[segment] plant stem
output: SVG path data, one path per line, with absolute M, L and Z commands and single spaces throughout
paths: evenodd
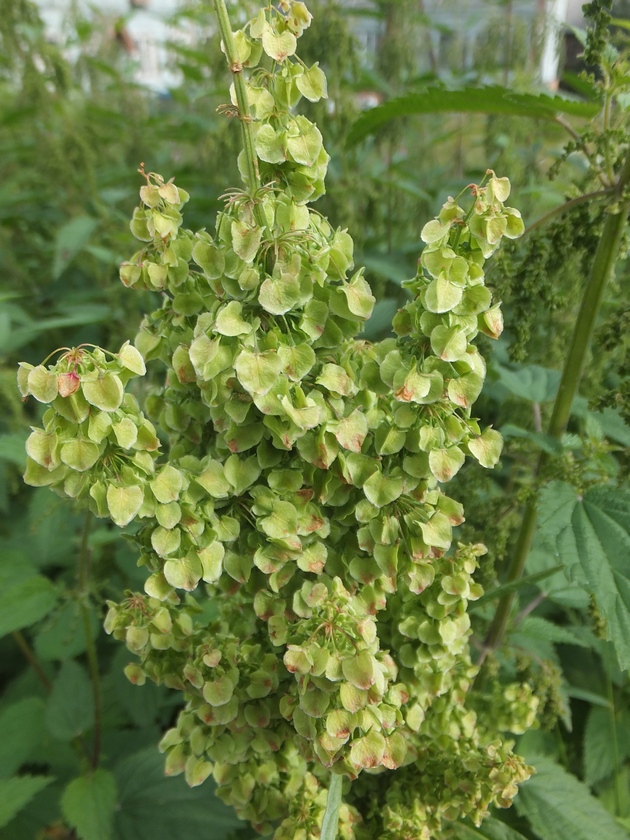
M 214 4 L 220 33 L 226 56 L 229 69 L 233 76 L 245 158 L 248 186 L 252 197 L 261 186 L 257 155 L 255 149 L 252 127 L 252 120 L 245 83 L 242 73 L 243 69 L 242 65 L 237 59 L 233 35 L 225 0 L 214 0 Z M 261 226 L 266 225 L 264 214 L 260 205 L 254 204 L 254 211 L 257 222 Z
M 630 199 L 623 194 L 630 180 L 630 152 L 628 154 L 616 186 L 613 198 L 619 200 L 618 207 L 608 215 L 597 249 L 573 333 L 547 433 L 558 440 L 566 429 L 574 399 L 577 393 L 591 341 L 596 319 L 601 306 L 605 289 L 618 259 L 620 246 L 630 208 Z M 525 508 L 520 530 L 505 582 L 510 583 L 517 581 L 522 577 L 535 532 L 537 516 L 537 496 L 534 492 Z M 516 592 L 511 590 L 501 598 L 487 636 L 478 664 L 482 664 L 489 652 L 495 650 L 501 642 L 506 631 Z M 541 452 L 535 472 L 535 478 L 542 473 L 551 458 L 547 452 Z
M 88 588 L 89 566 L 89 546 L 88 542 L 92 516 L 88 509 L 85 517 L 78 563 L 78 579 L 79 597 L 78 601 L 81 613 L 85 636 L 94 707 L 94 725 L 92 754 L 90 760 L 92 768 L 96 769 L 99 764 L 101 740 L 101 699 L 99 666 L 95 642 L 92 631 L 88 606 L 89 594 Z
M 341 803 L 343 782 L 343 776 L 340 774 L 331 773 L 328 794 L 327 805 L 323 820 L 321 829 L 320 840 L 336 840 L 338 827 L 339 815 L 339 811 Z
M 38 678 L 47 691 L 52 690 L 52 685 L 42 668 L 34 653 L 23 634 L 19 631 L 13 631 L 11 635 L 26 659 L 35 672 Z
M 567 201 L 563 204 L 556 207 L 549 211 L 526 228 L 523 234 L 525 236 L 546 224 L 557 215 L 565 212 L 575 206 L 584 203 L 596 200 L 610 195 L 614 192 L 614 188 L 608 188 L 581 195 Z

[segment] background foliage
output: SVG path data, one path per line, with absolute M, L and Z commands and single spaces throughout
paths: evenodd
M 22 404 L 14 384 L 17 360 L 39 363 L 52 347 L 89 342 L 115 348 L 134 331 L 151 295 L 123 296 L 116 270 L 133 249 L 128 225 L 140 181 L 134 174 L 141 161 L 193 191 L 186 222 L 193 228 L 210 224 L 225 188 L 236 182 L 237 128 L 215 110 L 226 98 L 224 65 L 207 9 L 195 5 L 185 12 L 207 32 L 194 47 L 172 46 L 183 82 L 166 97 L 155 97 L 134 84 L 128 58 L 106 22 L 73 19 L 64 49 L 47 42 L 36 10 L 29 0 L 6 0 L 0 20 L 0 256 L 4 270 L 0 291 L 0 512 L 0 671 L 0 839 L 108 840 L 245 837 L 249 833 L 205 787 L 190 790 L 181 779 L 165 779 L 156 744 L 177 713 L 167 689 L 131 686 L 121 672 L 129 657 L 101 629 L 104 601 L 136 586 L 135 556 L 111 529 L 95 521 L 87 532 L 84 519 L 45 489 L 30 491 L 21 484 L 28 424 L 39 420 L 33 403 Z M 480 644 L 519 525 L 519 505 L 531 492 L 534 462 L 545 447 L 555 456 L 540 499 L 540 523 L 507 643 L 485 663 L 488 677 L 501 673 L 533 682 L 541 699 L 539 729 L 522 737 L 517 748 L 539 771 L 517 798 L 516 808 L 480 829 L 454 828 L 459 838 L 624 838 L 630 833 L 630 734 L 628 557 L 630 553 L 630 494 L 627 477 L 630 434 L 628 272 L 623 262 L 607 292 L 594 348 L 568 433 L 559 445 L 543 433 L 557 389 L 565 349 L 605 216 L 597 200 L 555 216 L 495 261 L 491 278 L 504 301 L 507 333 L 492 356 L 489 380 L 478 410 L 506 437 L 506 451 L 496 476 L 469 465 L 459 474 L 453 496 L 466 500 L 467 521 L 461 538 L 486 541 L 493 561 L 482 570 L 489 596 L 478 607 Z M 308 106 L 332 154 L 329 190 L 317 208 L 353 233 L 378 303 L 366 336 L 382 337 L 406 294 L 400 283 L 414 274 L 422 226 L 445 200 L 491 167 L 513 180 L 515 201 L 531 223 L 566 200 L 598 189 L 592 159 L 605 153 L 590 136 L 563 155 L 566 133 L 556 113 L 579 134 L 599 111 L 594 84 L 574 81 L 569 105 L 541 98 L 534 74 L 539 39 L 508 15 L 508 4 L 488 3 L 488 28 L 472 66 L 463 66 L 456 36 L 436 55 L 426 36 L 436 25 L 410 1 L 378 0 L 382 46 L 375 59 L 364 55 L 351 34 L 353 19 L 332 0 L 311 2 L 316 21 L 304 39 L 304 59 L 321 61 L 330 81 L 330 103 Z M 386 105 L 361 117 L 358 93 L 374 91 Z M 553 181 L 547 173 L 564 157 L 568 158 Z M 613 40 L 623 49 L 624 28 L 619 26 Z M 620 145 L 611 134 L 609 152 Z

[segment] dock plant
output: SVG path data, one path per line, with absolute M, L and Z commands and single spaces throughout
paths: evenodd
M 20 365 L 19 390 L 48 407 L 28 440 L 27 484 L 45 486 L 126 530 L 146 571 L 145 588 L 109 605 L 105 629 L 128 647 L 133 658 L 125 672 L 132 683 L 156 682 L 181 693 L 183 708 L 160 742 L 167 774 L 183 774 L 191 786 L 213 777 L 218 795 L 259 831 L 281 840 L 328 838 L 399 840 L 446 838 L 457 821 L 468 818 L 478 826 L 493 806 L 507 807 L 532 770 L 513 751 L 508 733 L 523 733 L 534 721 L 538 701 L 526 682 L 470 693 L 477 669 L 470 658 L 468 604 L 484 594 L 474 575 L 487 549 L 456 542 L 452 530 L 464 521 L 464 507 L 443 489 L 470 456 L 490 470 L 501 456 L 499 432 L 481 427 L 472 412 L 487 370 L 474 341 L 480 332 L 497 339 L 503 329 L 501 312 L 484 280 L 484 265 L 505 238 L 516 239 L 524 229 L 519 212 L 507 205 L 511 183 L 493 172 L 446 204 L 420 232 L 425 244 L 407 303 L 394 318 L 393 336 L 375 344 L 360 337 L 376 301 L 361 269 L 354 265 L 352 236 L 325 220 L 313 204 L 324 193 L 328 156 L 318 127 L 296 111 L 301 98 L 315 102 L 327 96 L 326 77 L 317 63 L 307 67 L 296 54 L 298 40 L 312 20 L 307 6 L 295 0 L 266 5 L 240 30 L 233 33 L 223 0 L 214 0 L 223 48 L 233 80 L 225 116 L 239 121 L 243 141 L 238 163 L 244 184 L 228 192 L 212 230 L 188 231 L 182 216 L 189 195 L 181 186 L 141 167 L 140 203 L 130 225 L 139 249 L 119 270 L 125 287 L 161 293 L 161 307 L 146 315 L 134 340 L 113 353 L 90 345 L 60 349 L 41 365 Z M 143 384 L 148 364 L 162 378 L 159 390 Z

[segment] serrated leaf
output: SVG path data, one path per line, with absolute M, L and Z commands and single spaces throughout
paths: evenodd
M 14 631 L 31 625 L 45 617 L 55 605 L 57 598 L 56 592 L 51 581 L 32 572 L 32 576 L 24 580 L 12 581 L 0 591 L 0 638 Z
M 34 749 L 39 746 L 44 736 L 44 713 L 45 705 L 42 699 L 34 697 L 27 697 L 5 708 L 0 715 L 0 777 L 7 777 L 15 773 L 30 756 Z
M 588 787 L 548 757 L 527 757 L 536 769 L 535 775 L 521 785 L 515 804 L 517 811 L 528 819 L 535 833 L 543 840 L 591 840 L 604 837 L 608 840 L 628 840 L 627 833 L 591 794 Z
M 113 822 L 118 793 L 116 780 L 112 773 L 104 769 L 98 769 L 88 775 L 76 778 L 66 787 L 61 799 L 61 809 L 65 819 L 76 831 L 80 840 L 113 840 Z
M 462 823 L 458 823 L 453 826 L 457 840 L 526 840 L 523 835 L 506 824 L 495 818 L 489 817 L 484 820 L 481 826 L 477 827 Z
M 627 560 L 630 555 L 630 491 L 609 485 L 592 488 L 581 499 L 570 485 L 555 481 L 540 496 L 540 522 L 541 536 L 554 544 L 560 560 L 567 566 L 568 573 L 588 593 L 594 595 L 601 613 L 606 621 L 606 636 L 613 643 L 622 669 L 630 668 L 630 571 Z
M 599 707 L 595 707 L 590 710 L 584 733 L 584 776 L 587 784 L 594 785 L 612 775 L 630 755 L 630 712 L 625 709 L 613 717 L 611 710 Z M 620 766 L 615 766 L 618 759 Z
M 511 89 L 495 86 L 477 88 L 473 87 L 452 91 L 437 87 L 390 100 L 384 104 L 364 113 L 353 125 L 348 135 L 347 145 L 354 145 L 396 118 L 416 114 L 457 112 L 514 115 L 520 117 L 554 120 L 558 113 L 566 113 L 591 118 L 599 114 L 600 102 L 584 102 L 543 94 L 538 95 L 516 92 Z
M 214 783 L 210 780 L 201 787 L 190 789 L 182 778 L 167 778 L 164 774 L 164 759 L 153 746 L 123 759 L 114 768 L 119 790 L 118 804 L 114 818 L 114 840 L 173 840 L 179 838 L 209 838 L 213 840 L 227 840 L 234 830 L 246 826 L 236 816 L 233 809 L 223 804 L 213 793 Z
M 24 775 L 0 780 L 0 827 L 4 826 L 12 820 L 14 816 L 20 812 L 37 793 L 53 781 L 53 777 Z
M 69 741 L 91 728 L 94 722 L 94 710 L 92 688 L 91 683 L 84 668 L 73 660 L 67 660 L 62 665 L 59 673 L 53 684 L 52 690 L 47 703 L 45 719 L 47 728 L 51 735 L 60 740 Z

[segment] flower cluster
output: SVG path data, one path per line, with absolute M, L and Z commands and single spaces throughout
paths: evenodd
M 470 409 L 482 387 L 486 367 L 473 342 L 479 330 L 496 337 L 501 331 L 501 315 L 484 283 L 483 264 L 505 237 L 517 237 L 523 228 L 517 211 L 504 206 L 510 183 L 490 172 L 486 186 L 476 187 L 468 213 L 452 199 L 422 233 L 425 243 L 417 277 L 408 284 L 414 298 L 395 316 L 395 336 L 376 345 L 356 338 L 376 302 L 361 271 L 354 268 L 352 239 L 307 205 L 321 194 L 328 159 L 318 128 L 293 110 L 302 95 L 313 102 L 326 95 L 326 80 L 318 65 L 308 68 L 294 58 L 297 39 L 311 19 L 303 3 L 287 0 L 268 8 L 233 36 L 233 73 L 244 74 L 259 184 L 251 184 L 248 160 L 240 159 L 248 191 L 228 193 L 213 234 L 181 227 L 186 191 L 149 173 L 130 227 L 142 246 L 119 271 L 125 286 L 162 292 L 162 306 L 144 319 L 133 347 L 127 343 L 116 356 L 84 348 L 65 352 L 54 365 L 20 369 L 21 391 L 51 406 L 29 440 L 27 481 L 91 503 L 91 510 L 123 527 L 135 520 L 134 538 L 148 573 L 144 591 L 110 607 L 105 627 L 138 658 L 126 671 L 135 684 L 150 679 L 183 692 L 186 706 L 161 742 L 168 774 L 183 772 L 192 786 L 213 775 L 221 797 L 264 833 L 276 828 L 275 838 L 318 838 L 331 771 L 353 782 L 340 813 L 340 837 L 439 838 L 443 822 L 467 816 L 479 823 L 492 803 L 506 807 L 529 771 L 492 724 L 483 723 L 465 703 L 475 670 L 469 656 L 468 602 L 483 594 L 474 577 L 484 546 L 452 546 L 452 529 L 463 521 L 463 507 L 441 490 L 471 454 L 486 468 L 498 462 L 502 443 L 496 430 L 480 428 Z M 165 368 L 164 387 L 146 399 L 146 417 L 124 386 L 130 377 L 145 373 L 145 360 Z M 379 803 L 379 815 L 370 819 L 369 799 Z M 169 452 L 162 457 L 155 427 Z

